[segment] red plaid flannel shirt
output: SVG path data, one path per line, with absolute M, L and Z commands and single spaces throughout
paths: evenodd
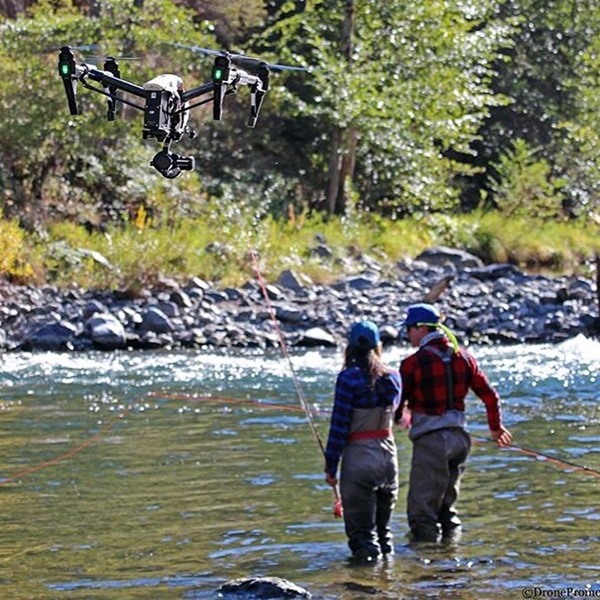
M 400 369 L 402 380 L 402 397 L 400 406 L 396 414 L 398 419 L 405 404 L 412 411 L 432 415 L 439 415 L 446 411 L 448 398 L 445 366 L 442 360 L 434 353 L 426 350 L 426 346 L 434 346 L 445 352 L 449 346 L 448 340 L 443 338 L 433 340 L 401 362 Z M 486 408 L 488 424 L 491 431 L 499 431 L 501 424 L 501 417 L 499 396 L 491 386 L 486 376 L 479 367 L 474 357 L 462 347 L 458 353 L 454 353 L 451 360 L 454 388 L 454 409 L 465 411 L 465 398 L 470 388 L 484 403 Z

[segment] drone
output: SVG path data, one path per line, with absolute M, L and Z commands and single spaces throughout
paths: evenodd
M 214 56 L 211 80 L 186 91 L 182 78 L 174 74 L 161 74 L 141 85 L 124 80 L 121 76 L 117 59 L 110 56 L 105 58 L 102 71 L 92 64 L 76 62 L 72 46 L 63 46 L 60 50 L 58 60 L 58 70 L 63 83 L 71 116 L 81 114 L 77 100 L 77 83 L 107 97 L 107 121 L 115 120 L 117 104 L 122 103 L 142 111 L 144 116 L 142 135 L 143 139 L 155 139 L 163 143 L 163 147 L 153 158 L 150 164 L 163 176 L 170 179 L 176 178 L 182 171 L 192 171 L 195 167 L 194 157 L 179 155 L 171 150 L 172 145 L 186 136 L 193 140 L 197 134 L 188 126 L 189 114 L 192 109 L 212 101 L 213 105 L 213 120 L 221 121 L 225 95 L 236 93 L 241 85 L 250 88 L 250 108 L 247 124 L 251 129 L 255 127 L 264 98 L 269 88 L 269 73 L 286 70 L 305 71 L 302 67 L 271 64 L 263 60 L 243 55 L 180 44 L 171 45 Z M 140 98 L 144 104 L 135 103 L 124 96 L 122 92 Z M 93 85 L 90 81 L 101 85 Z

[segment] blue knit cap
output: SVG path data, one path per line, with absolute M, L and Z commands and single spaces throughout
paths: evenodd
M 380 341 L 380 337 L 378 328 L 375 323 L 369 320 L 364 320 L 354 324 L 351 329 L 349 335 L 349 345 L 364 349 L 373 349 L 377 347 Z
M 440 313 L 433 305 L 425 303 L 417 303 L 419 304 L 414 304 L 408 307 L 407 311 L 407 315 L 402 325 L 407 327 L 419 324 L 433 326 L 438 324 L 440 320 Z

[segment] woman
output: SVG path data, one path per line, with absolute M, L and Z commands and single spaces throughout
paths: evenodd
M 378 328 L 372 321 L 364 320 L 353 325 L 350 331 L 343 370 L 337 375 L 334 404 L 326 452 L 326 480 L 329 485 L 336 486 L 338 465 L 341 458 L 340 488 L 346 535 L 354 558 L 362 562 L 373 562 L 394 552 L 390 521 L 398 490 L 398 469 L 396 448 L 392 430 L 394 414 L 400 402 L 401 384 L 398 372 L 385 365 L 380 358 L 382 349 Z

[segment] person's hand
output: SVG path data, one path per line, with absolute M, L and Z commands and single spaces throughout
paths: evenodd
M 410 410 L 405 406 L 402 411 L 401 418 L 399 422 L 398 421 L 399 426 L 405 429 L 409 429 L 411 427 L 412 419 L 412 414 Z
M 507 429 L 501 426 L 499 430 L 495 431 L 490 431 L 491 436 L 492 440 L 496 441 L 499 446 L 504 447 L 509 446 L 513 436 Z
M 334 488 L 336 487 L 338 482 L 336 477 L 331 476 L 330 473 L 326 472 L 325 475 L 325 480 L 330 486 Z

